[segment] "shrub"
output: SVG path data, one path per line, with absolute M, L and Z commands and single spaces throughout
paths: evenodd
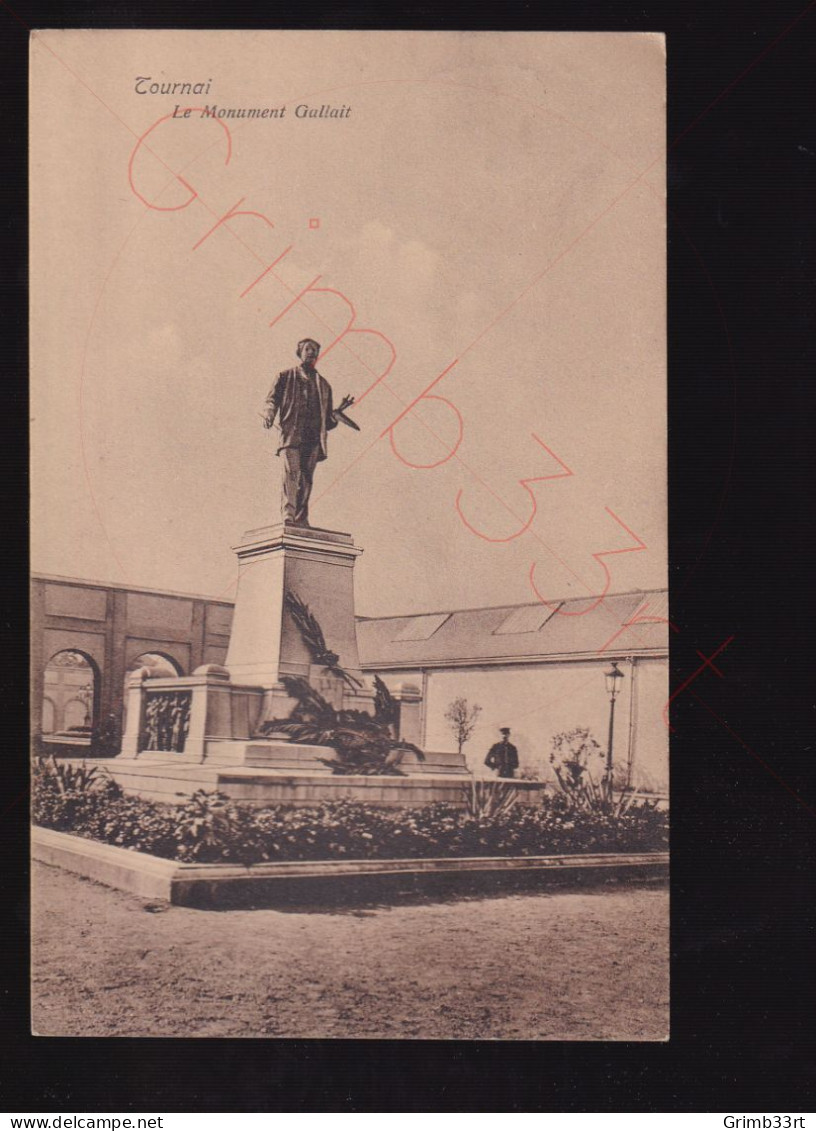
M 32 815 L 36 824 L 46 827 L 157 855 L 176 858 L 175 832 L 177 823 L 172 809 L 126 795 L 102 767 L 62 763 L 51 757 L 35 759 L 32 769 Z
M 632 804 L 632 791 L 626 788 L 627 775 L 615 767 L 611 776 L 606 771 L 604 751 L 586 727 L 581 727 L 553 736 L 550 758 L 561 793 L 574 809 L 622 817 Z M 599 782 L 592 773 L 593 765 L 603 772 Z M 618 792 L 618 780 L 622 776 L 622 784 Z
M 32 767 L 32 808 L 36 821 L 49 827 L 72 830 L 91 820 L 104 810 L 105 805 L 121 797 L 121 789 L 99 767 L 58 762 L 53 755 L 35 758 Z
M 99 722 L 92 735 L 91 746 L 92 755 L 96 757 L 114 757 L 121 751 L 121 733 L 119 720 L 115 712 L 111 712 Z
M 241 806 L 223 795 L 201 791 L 178 805 L 164 805 L 124 795 L 105 775 L 78 775 L 63 792 L 52 768 L 34 772 L 33 808 L 35 823 L 123 847 L 181 861 L 254 863 L 263 861 L 491 856 L 526 856 L 567 853 L 621 852 L 663 850 L 668 844 L 667 816 L 649 803 L 632 805 L 624 815 L 578 810 L 564 795 L 545 796 L 538 806 L 507 805 L 503 792 L 493 813 L 478 804 L 469 813 L 445 802 L 414 809 L 384 810 L 354 801 L 336 801 L 306 808 L 276 806 L 258 811 Z
M 237 805 L 222 793 L 198 790 L 186 803 L 176 806 L 173 812 L 175 823 L 174 835 L 177 847 L 176 858 L 186 862 L 225 862 L 248 863 L 266 859 L 253 811 Z
M 494 818 L 507 813 L 517 805 L 519 797 L 518 789 L 506 782 L 474 780 L 462 787 L 465 803 L 465 810 L 468 816 L 474 818 Z

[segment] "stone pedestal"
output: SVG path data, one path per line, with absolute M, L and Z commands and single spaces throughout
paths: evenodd
M 433 801 L 458 797 L 459 779 L 469 777 L 463 758 L 445 754 L 405 755 L 403 778 L 328 779 L 324 760 L 333 757 L 332 748 L 289 742 L 285 735 L 258 734 L 262 721 L 288 718 L 294 706 L 281 677 L 300 676 L 337 709 L 355 708 L 373 714 L 375 692 L 361 672 L 357 646 L 353 578 L 354 561 L 361 552 L 347 533 L 280 524 L 247 532 L 235 550 L 239 561 L 239 582 L 226 665 L 203 665 L 189 676 L 152 678 L 148 667 L 133 673 L 128 680 L 127 728 L 117 769 L 129 789 L 167 795 L 203 788 L 244 789 L 246 774 L 252 778 L 253 802 L 345 796 L 382 800 L 383 789 L 407 805 L 421 796 Z M 391 689 L 397 708 L 395 732 L 400 739 L 420 745 L 422 696 L 419 689 L 409 683 Z M 351 679 L 345 680 L 316 659 L 287 603 L 287 594 L 294 594 L 315 619 L 327 651 L 337 655 L 337 664 Z
M 239 580 L 230 642 L 225 664 L 233 681 L 274 689 L 283 674 L 311 678 L 312 658 L 284 601 L 286 592 L 294 593 L 308 606 L 324 633 L 327 647 L 338 654 L 340 666 L 362 682 L 356 638 L 353 580 L 353 565 L 361 551 L 345 533 L 281 524 L 247 532 L 235 550 L 239 561 Z
M 255 766 L 325 773 L 320 757 L 331 756 L 327 748 L 305 747 L 298 749 L 284 738 L 256 738 L 261 721 L 288 717 L 295 704 L 281 681 L 282 676 L 301 676 L 335 707 L 372 711 L 374 694 L 361 673 L 357 647 L 352 566 L 361 552 L 349 534 L 282 523 L 247 532 L 235 550 L 239 561 L 239 581 L 229 647 L 224 667 L 206 664 L 187 677 L 151 678 L 149 668 L 133 673 L 128 682 L 128 721 L 121 754 L 124 758 Z M 345 680 L 315 660 L 285 600 L 292 593 L 307 607 L 322 632 L 326 649 L 337 655 L 337 663 L 351 679 Z M 162 737 L 155 738 L 157 712 L 161 719 Z

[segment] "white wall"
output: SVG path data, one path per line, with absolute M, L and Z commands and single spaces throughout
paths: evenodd
M 477 775 L 492 776 L 483 764 L 489 746 L 500 739 L 498 727 L 509 726 L 523 766 L 536 770 L 543 777 L 550 776 L 549 759 L 552 738 L 556 733 L 587 725 L 602 748 L 606 750 L 610 707 L 603 674 L 610 662 L 510 666 L 500 669 L 439 671 L 428 674 L 425 745 L 428 750 L 456 750 L 456 743 L 443 714 L 452 700 L 460 695 L 483 708 L 473 736 L 464 748 L 470 769 Z M 637 665 L 634 720 L 634 784 L 662 791 L 668 787 L 668 732 L 661 714 L 668 695 L 668 670 L 666 660 L 638 660 Z M 615 708 L 614 763 L 625 764 L 629 748 L 632 664 L 626 661 L 619 664 L 625 676 Z M 421 678 L 416 674 L 399 677 L 421 685 Z
M 668 765 L 669 731 L 663 713 L 669 696 L 667 662 L 658 660 L 639 660 L 637 666 L 635 700 L 636 738 L 634 783 L 645 788 L 661 792 L 668 790 Z

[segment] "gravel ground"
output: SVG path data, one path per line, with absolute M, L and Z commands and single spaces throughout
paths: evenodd
M 38 1035 L 71 1036 L 315 1037 L 589 1040 L 662 1040 L 668 1037 L 668 894 L 664 885 L 608 886 L 577 892 L 527 893 L 350 910 L 242 910 L 214 912 L 155 904 L 45 865 L 35 864 L 33 890 L 32 1028 Z

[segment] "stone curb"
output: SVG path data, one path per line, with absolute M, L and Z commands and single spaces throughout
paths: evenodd
M 667 873 L 669 858 L 668 852 L 559 855 L 532 857 L 491 857 L 329 861 L 292 861 L 243 865 L 179 863 L 34 825 L 31 836 L 32 858 L 137 895 L 200 908 L 221 905 L 228 890 L 232 898 L 241 889 L 269 897 L 284 896 L 288 902 L 299 893 L 295 889 L 314 887 L 316 881 L 351 880 L 364 877 L 404 877 L 420 883 L 425 878 L 508 872 L 577 874 L 600 869 L 627 874 L 642 871 L 661 876 Z

